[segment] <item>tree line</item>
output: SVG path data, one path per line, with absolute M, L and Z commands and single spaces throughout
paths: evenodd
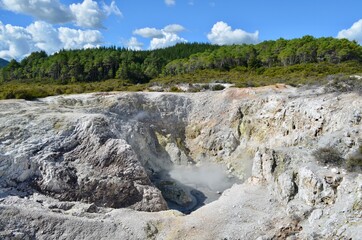
M 0 69 L 0 82 L 10 82 L 15 80 L 28 81 L 36 80 L 62 83 L 93 82 L 111 79 L 119 79 L 126 80 L 133 84 L 144 83 L 161 76 L 173 76 L 192 73 L 202 70 L 209 70 L 228 71 L 233 70 L 252 71 L 256 69 L 265 69 L 276 67 L 292 66 L 297 64 L 324 63 L 338 64 L 343 62 L 352 61 L 362 63 L 362 47 L 356 42 L 345 39 L 327 38 L 315 38 L 311 36 L 305 36 L 301 38 L 289 40 L 281 39 L 263 42 L 253 45 L 242 45 L 220 46 L 202 43 L 181 43 L 169 48 L 146 51 L 138 51 L 122 48 L 108 47 L 80 50 L 63 50 L 49 56 L 43 51 L 33 53 L 19 62 L 12 60 L 7 66 Z
M 362 47 L 356 42 L 345 39 L 327 38 L 315 38 L 311 36 L 304 36 L 304 37 L 290 40 L 280 39 L 273 41 L 267 41 L 254 45 L 239 45 L 225 46 L 211 51 L 193 54 L 187 58 L 177 59 L 167 64 L 164 70 L 164 74 L 169 75 L 175 75 L 194 72 L 198 70 L 211 69 L 226 71 L 237 68 L 244 70 L 252 70 L 262 68 L 268 68 L 282 66 L 290 66 L 298 64 L 315 63 L 325 62 L 329 63 L 336 64 L 348 61 L 355 61 L 362 62 Z
M 34 80 L 49 81 L 57 81 L 63 83 L 90 82 L 112 79 L 120 79 L 127 80 L 134 84 L 147 82 L 151 79 L 156 77 L 160 74 L 167 63 L 178 58 L 185 58 L 195 53 L 218 48 L 218 46 L 202 43 L 181 43 L 169 48 L 147 51 L 136 51 L 124 48 L 106 47 L 78 50 L 62 50 L 54 54 L 49 56 L 43 51 L 32 53 L 21 61 L 11 60 L 8 65 L 0 70 L 0 82 L 8 82 L 14 80 L 30 81 Z

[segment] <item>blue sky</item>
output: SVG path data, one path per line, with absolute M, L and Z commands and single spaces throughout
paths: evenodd
M 108 0 L 101 1 L 87 0 L 0 0 L 0 58 L 10 59 L 14 58 L 20 60 L 33 51 L 43 50 L 51 54 L 62 48 L 68 49 L 115 45 L 136 49 L 153 49 L 171 46 L 179 42 L 207 42 L 220 45 L 244 43 L 256 43 L 266 40 L 273 40 L 282 37 L 288 39 L 311 35 L 318 37 L 331 37 L 347 38 L 362 43 L 362 0 L 356 0 L 313 0 L 294 1 L 290 0 L 256 0 L 252 1 L 234 0 Z

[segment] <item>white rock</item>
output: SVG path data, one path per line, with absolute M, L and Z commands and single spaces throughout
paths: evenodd
M 339 101 L 335 100 L 335 94 L 324 94 L 322 88 L 302 90 L 282 85 L 269 87 L 246 89 L 230 88 L 220 92 L 207 92 L 194 94 L 180 93 L 117 93 L 72 95 L 42 99 L 32 102 L 16 100 L 0 101 L 0 196 L 2 200 L 0 216 L 0 238 L 12 231 L 16 222 L 16 232 L 27 233 L 32 229 L 37 229 L 36 233 L 29 232 L 31 238 L 40 237 L 46 239 L 65 237 L 71 239 L 121 239 L 223 239 L 226 235 L 230 239 L 273 238 L 282 227 L 287 227 L 293 217 L 299 218 L 303 226 L 297 237 L 303 239 L 311 238 L 336 239 L 340 237 L 358 239 L 362 229 L 356 209 L 362 206 L 358 201 L 361 197 L 361 174 L 341 170 L 343 179 L 330 181 L 324 178 L 335 171 L 317 164 L 312 154 L 316 149 L 325 146 L 334 146 L 346 157 L 358 148 L 358 133 L 362 132 L 361 117 L 362 96 L 356 93 L 341 93 Z M 231 163 L 234 175 L 251 177 L 249 181 L 226 190 L 217 201 L 210 203 L 186 216 L 175 211 L 166 211 L 154 213 L 137 212 L 129 209 L 111 209 L 103 206 L 122 206 L 145 211 L 165 210 L 166 204 L 160 192 L 150 181 L 150 176 L 156 172 L 169 169 L 175 164 L 205 163 L 216 162 L 224 165 Z M 58 203 L 59 199 L 70 200 L 75 204 L 71 209 L 53 213 L 46 206 Z M 39 186 L 42 203 L 19 197 L 27 195 L 34 183 Z M 83 211 L 85 202 L 97 202 L 97 212 L 89 213 Z M 349 137 L 343 133 L 350 132 Z

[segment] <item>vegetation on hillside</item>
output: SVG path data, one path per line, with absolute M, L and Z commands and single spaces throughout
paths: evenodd
M 200 43 L 182 43 L 168 48 L 149 51 L 135 51 L 123 48 L 112 47 L 81 50 L 63 50 L 49 57 L 45 52 L 36 52 L 19 62 L 13 60 L 5 67 L 0 69 L 0 98 L 24 98 L 24 94 L 29 98 L 66 93 L 72 93 L 96 91 L 129 90 L 136 90 L 144 88 L 149 84 L 165 84 L 220 81 L 236 83 L 237 86 L 256 86 L 270 84 L 279 82 L 291 84 L 298 84 L 313 83 L 334 74 L 353 74 L 362 72 L 362 48 L 358 43 L 344 39 L 326 38 L 315 38 L 311 36 L 306 36 L 302 38 L 289 40 L 281 39 L 274 41 L 267 41 L 254 45 L 242 45 L 222 46 Z
M 20 62 L 13 60 L 2 70 L 0 77 L 0 82 L 6 82 L 15 80 L 30 81 L 58 81 L 62 83 L 89 82 L 93 82 L 111 79 L 120 79 L 129 81 L 132 83 L 144 83 L 157 76 L 161 73 L 164 66 L 169 62 L 175 59 L 187 57 L 195 53 L 218 48 L 216 45 L 193 43 L 191 44 L 178 44 L 174 47 L 149 51 L 135 51 L 123 48 L 110 47 L 110 48 L 101 47 L 101 48 L 78 50 L 62 50 L 54 55 L 48 56 L 44 51 L 38 52 L 34 52 L 29 56 Z

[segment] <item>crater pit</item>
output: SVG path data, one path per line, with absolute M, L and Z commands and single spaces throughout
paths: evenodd
M 242 118 L 238 105 L 226 103 L 218 108 L 204 107 L 209 104 L 209 95 L 200 95 L 201 99 L 194 100 L 191 95 L 152 93 L 145 94 L 129 93 L 112 95 L 91 95 L 52 97 L 34 102 L 31 108 L 25 102 L 18 102 L 18 106 L 10 107 L 12 122 L 1 121 L 0 138 L 8 139 L 9 144 L 0 145 L 0 151 L 7 153 L 4 168 L 4 186 L 7 187 L 16 182 L 22 182 L 42 194 L 64 201 L 77 201 L 93 204 L 99 207 L 122 208 L 128 207 L 136 210 L 153 212 L 171 209 L 175 209 L 187 214 L 219 198 L 223 191 L 241 180 L 231 175 L 240 177 L 244 166 L 236 166 L 235 163 L 246 163 L 243 159 L 244 152 L 240 146 L 239 126 Z M 22 114 L 17 114 L 16 109 L 22 109 Z M 2 109 L 9 109 L 8 105 L 4 105 Z M 19 148 L 20 143 L 24 146 Z
M 170 171 L 164 171 L 157 173 L 155 173 L 151 179 L 158 189 L 160 189 L 170 209 L 177 210 L 183 213 L 188 214 L 209 203 L 218 199 L 225 190 L 229 188 L 235 183 L 240 183 L 239 179 L 231 175 L 224 166 L 211 163 L 204 163 L 197 165 L 174 165 Z

